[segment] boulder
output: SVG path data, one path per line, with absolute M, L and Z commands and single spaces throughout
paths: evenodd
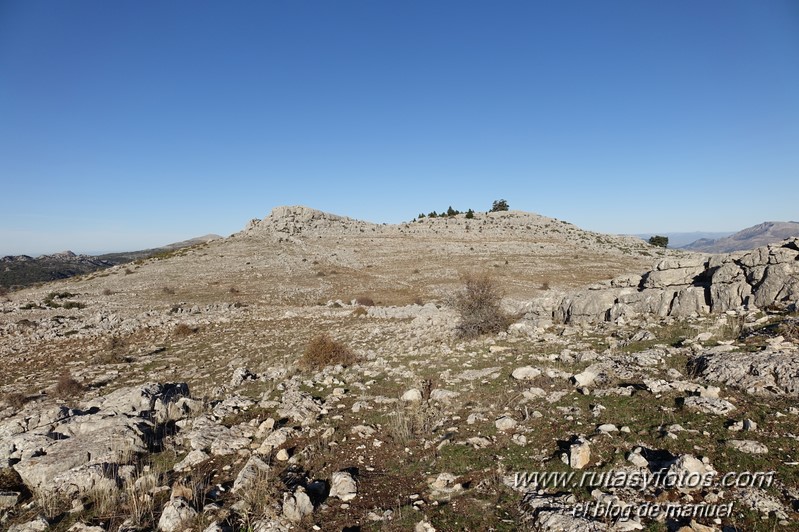
M 334 472 L 330 481 L 330 489 L 329 496 L 338 498 L 343 501 L 348 501 L 354 499 L 357 494 L 357 483 L 350 473 L 344 471 Z
M 528 366 L 517 368 L 512 372 L 512 378 L 523 381 L 528 380 L 532 380 L 541 375 L 541 371 L 539 369 Z
M 183 499 L 177 498 L 171 500 L 165 505 L 158 523 L 158 529 L 163 532 L 176 532 L 183 529 L 183 524 L 197 516 L 197 512 Z
M 302 487 L 298 487 L 293 494 L 286 492 L 283 497 L 283 515 L 289 520 L 296 523 L 302 521 L 303 518 L 313 513 L 313 505 L 310 499 Z

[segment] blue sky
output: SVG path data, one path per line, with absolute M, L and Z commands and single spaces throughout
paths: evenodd
M 487 210 L 494 199 L 506 198 L 512 207 L 559 218 L 592 230 L 620 233 L 736 230 L 767 220 L 799 220 L 799 2 L 757 1 L 370 2 L 362 1 L 72 1 L 0 0 L 0 254 L 50 252 L 67 249 L 83 252 L 144 248 L 207 233 L 231 234 L 278 205 L 301 204 L 374 222 L 396 222 L 446 207 Z

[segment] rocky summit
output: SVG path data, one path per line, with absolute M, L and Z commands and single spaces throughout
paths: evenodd
M 9 292 L 0 298 L 0 529 L 17 531 L 436 530 L 785 530 L 799 524 L 799 314 L 799 239 L 793 238 L 748 251 L 714 255 L 652 247 L 639 239 L 589 232 L 563 221 L 516 211 L 422 218 L 402 224 L 375 224 L 302 207 L 280 207 L 233 235 L 40 286 Z

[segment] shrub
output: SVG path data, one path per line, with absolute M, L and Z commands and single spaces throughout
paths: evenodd
M 64 369 L 60 375 L 55 388 L 55 392 L 57 396 L 63 399 L 75 396 L 82 392 L 84 389 L 83 385 L 73 378 L 69 369 Z
M 53 308 L 59 308 L 63 306 L 55 301 L 56 299 L 61 300 L 70 298 L 76 296 L 73 293 L 66 291 L 63 292 L 50 292 L 44 299 L 43 304 L 48 307 Z M 67 307 L 70 308 L 75 308 L 73 307 Z
M 348 347 L 341 343 L 333 340 L 328 334 L 324 333 L 314 337 L 309 343 L 300 359 L 299 364 L 302 369 L 307 369 L 318 370 L 331 365 L 340 365 L 347 366 L 352 364 L 356 361 L 356 357 Z
M 457 327 L 459 335 L 466 338 L 474 338 L 486 334 L 494 334 L 504 331 L 513 321 L 512 317 L 505 313 L 500 307 L 502 295 L 499 289 L 488 275 L 471 275 L 464 278 L 464 288 L 451 298 L 451 303 L 460 315 L 460 322 Z
M 9 393 L 4 396 L 3 399 L 7 404 L 16 410 L 20 409 L 30 400 L 27 396 L 21 393 L 13 392 L 14 393 Z
M 509 211 L 509 205 L 507 201 L 503 199 L 493 201 L 492 207 L 490 212 L 494 212 Z
M 176 326 L 174 330 L 174 334 L 179 337 L 185 337 L 195 333 L 199 330 L 197 327 L 192 327 L 186 324 L 182 323 Z
M 356 298 L 356 304 L 363 306 L 374 306 L 375 302 L 371 298 L 367 297 L 360 297 Z
M 777 329 L 780 334 L 786 339 L 793 342 L 799 342 L 799 320 L 789 318 L 780 324 Z
M 102 290 L 102 295 L 107 296 L 109 296 L 113 294 L 113 291 L 108 288 L 106 288 Z
M 368 312 L 365 307 L 361 306 L 357 306 L 352 312 L 352 316 L 357 317 L 363 316 L 368 314 Z
M 164 294 L 170 295 L 174 295 L 176 293 L 175 289 L 167 286 L 163 286 L 161 290 Z
M 669 239 L 665 236 L 660 236 L 657 235 L 650 237 L 648 243 L 653 246 L 665 248 L 668 246 Z

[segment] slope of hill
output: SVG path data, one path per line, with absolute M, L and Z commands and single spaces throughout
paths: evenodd
M 726 237 L 714 239 L 703 238 L 684 246 L 683 249 L 699 252 L 716 253 L 726 253 L 749 250 L 776 242 L 799 235 L 799 222 L 788 221 L 790 222 L 766 222 L 745 229 Z
M 0 287 L 11 288 L 20 288 L 34 284 L 72 277 L 108 268 L 115 265 L 123 264 L 198 244 L 221 237 L 217 235 L 207 235 L 157 248 L 130 252 L 112 253 L 94 256 L 90 255 L 78 255 L 70 251 L 35 257 L 25 255 L 7 256 L 0 258 Z
M 677 479 L 701 472 L 724 475 L 747 469 L 777 473 L 785 486 L 796 486 L 798 472 L 784 463 L 799 456 L 795 402 L 799 395 L 798 322 L 791 314 L 799 299 L 799 240 L 770 246 L 745 255 L 712 256 L 652 247 L 639 239 L 586 232 L 565 222 L 523 212 L 487 213 L 382 226 L 301 207 L 280 207 L 235 235 L 128 264 L 0 296 L 0 503 L 4 529 L 105 530 L 449 530 L 532 529 L 545 531 L 609 529 L 603 517 L 573 511 L 586 486 L 534 485 L 516 474 L 527 471 L 588 473 L 667 471 Z M 690 510 L 705 500 L 748 509 L 718 522 L 742 530 L 775 530 L 798 518 L 796 490 L 731 489 L 717 485 L 686 499 L 686 486 L 654 483 L 621 490 L 614 482 L 590 485 L 593 500 L 618 500 L 632 509 L 658 501 Z M 515 322 L 499 332 L 471 339 L 456 335 L 459 317 L 448 297 L 463 287 L 462 274 L 488 272 L 505 292 L 504 306 Z M 648 514 L 631 528 L 660 526 Z M 346 353 L 345 362 L 323 356 Z

